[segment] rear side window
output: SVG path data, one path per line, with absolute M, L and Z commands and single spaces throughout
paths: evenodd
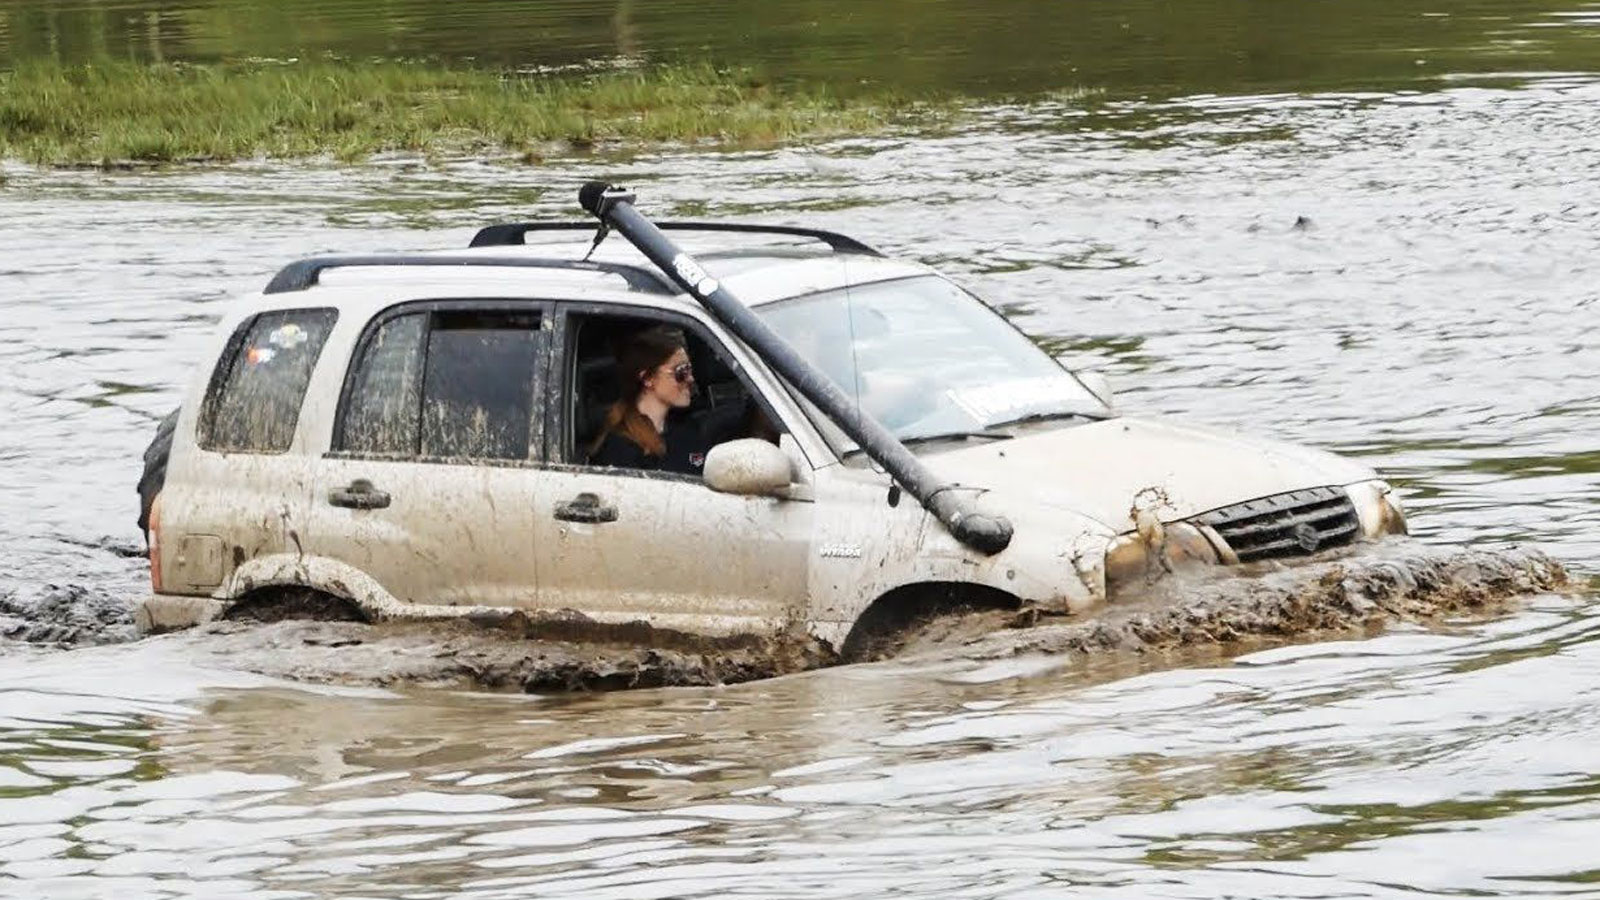
M 335 450 L 391 456 L 451 457 L 497 460 L 521 460 L 529 458 L 535 411 L 534 395 L 541 343 L 539 313 L 518 311 L 443 310 L 400 315 L 382 323 L 364 344 L 350 381 Z
M 204 448 L 221 452 L 284 453 L 290 446 L 313 369 L 338 314 L 332 309 L 302 309 L 262 313 L 240 326 L 213 375 L 201 416 L 199 441 Z

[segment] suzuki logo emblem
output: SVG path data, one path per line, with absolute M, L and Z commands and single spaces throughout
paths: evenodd
M 1302 523 L 1294 528 L 1292 534 L 1297 544 L 1307 553 L 1315 552 L 1320 543 L 1320 534 L 1308 524 Z

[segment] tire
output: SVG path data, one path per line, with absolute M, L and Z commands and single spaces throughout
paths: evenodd
M 354 601 L 308 588 L 285 586 L 258 590 L 241 598 L 227 609 L 222 616 L 223 620 L 271 623 L 292 620 L 341 622 L 370 622 L 369 618 Z
M 1018 598 L 1001 590 L 979 585 L 954 582 L 930 582 L 903 586 L 880 597 L 861 614 L 840 647 L 841 661 L 851 663 L 890 658 L 899 652 L 912 629 L 938 616 L 995 609 L 1019 609 L 1022 604 Z
M 179 411 L 175 409 L 158 423 L 154 436 L 144 453 L 143 471 L 136 488 L 140 498 L 140 510 L 137 522 L 148 543 L 151 508 L 164 483 Z

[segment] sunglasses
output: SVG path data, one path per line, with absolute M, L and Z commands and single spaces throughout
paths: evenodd
M 675 366 L 669 371 L 676 382 L 681 385 L 690 382 L 693 377 L 693 369 L 692 364 L 685 362 Z

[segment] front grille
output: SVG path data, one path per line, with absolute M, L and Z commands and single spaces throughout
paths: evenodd
M 1304 555 L 1329 547 L 1346 545 L 1354 541 L 1359 531 L 1359 521 L 1353 503 L 1343 489 L 1335 487 L 1317 487 L 1275 495 L 1222 508 L 1196 516 L 1193 521 L 1211 527 L 1232 549 L 1241 563 L 1270 558 Z

